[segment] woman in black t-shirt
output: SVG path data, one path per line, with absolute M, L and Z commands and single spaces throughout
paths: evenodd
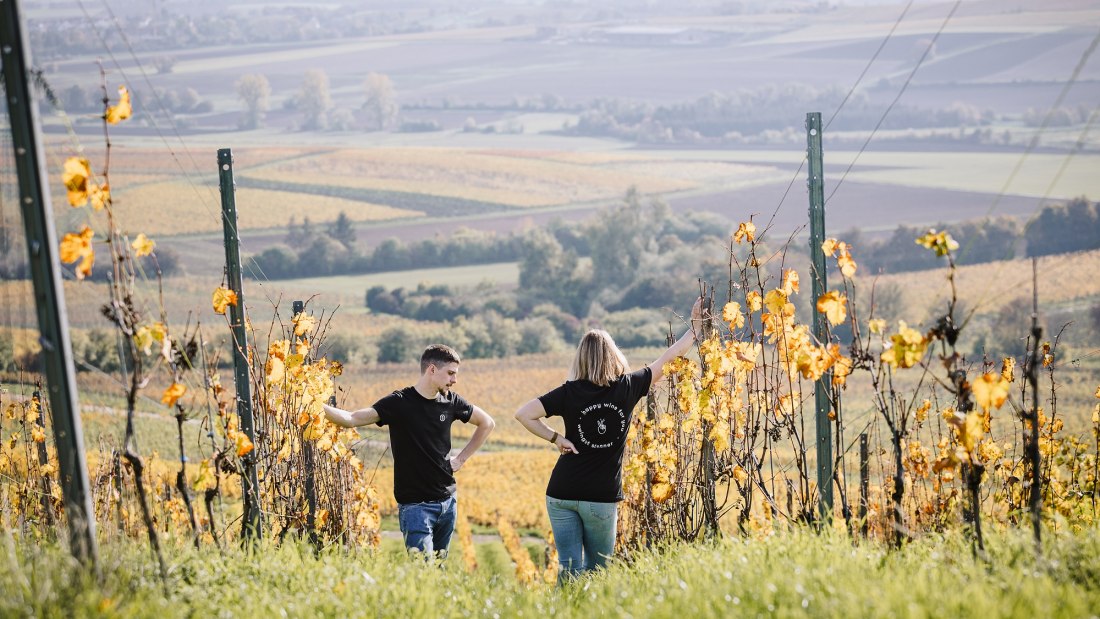
M 530 432 L 553 443 L 562 453 L 553 471 L 546 492 L 547 509 L 559 555 L 559 584 L 583 572 L 603 566 L 614 551 L 617 517 L 617 502 L 622 500 L 621 477 L 627 431 L 635 405 L 662 376 L 664 364 L 688 350 L 695 338 L 691 327 L 653 363 L 632 373 L 623 354 L 606 331 L 592 329 L 581 338 L 567 381 L 553 390 L 524 404 L 515 414 L 516 419 Z M 546 425 L 542 418 L 556 415 L 564 419 L 565 437 Z M 691 314 L 693 322 L 700 317 L 701 300 L 697 300 Z

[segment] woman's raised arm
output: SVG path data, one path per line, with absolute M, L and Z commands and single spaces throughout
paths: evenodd
M 692 307 L 688 328 L 685 333 L 652 363 L 648 366 L 652 373 L 651 385 L 657 383 L 663 376 L 663 369 L 666 363 L 686 353 L 694 341 L 696 324 L 701 319 L 702 311 L 702 299 L 700 296 Z

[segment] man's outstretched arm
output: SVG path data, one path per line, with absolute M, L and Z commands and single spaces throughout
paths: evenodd
M 473 406 L 473 411 L 469 423 L 475 425 L 476 429 L 464 448 L 451 460 L 452 471 L 458 471 L 468 458 L 474 454 L 481 446 L 495 427 L 495 421 L 483 410 L 476 406 Z
M 325 404 L 323 406 L 327 418 L 333 423 L 342 427 L 347 428 L 357 427 L 372 424 L 378 422 L 380 418 L 378 413 L 374 408 L 370 407 L 353 411 L 348 411 Z

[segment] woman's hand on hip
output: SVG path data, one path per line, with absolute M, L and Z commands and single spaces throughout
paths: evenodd
M 559 435 L 558 439 L 554 443 L 559 450 L 561 454 L 573 453 L 578 454 L 579 452 L 571 441 L 563 436 Z

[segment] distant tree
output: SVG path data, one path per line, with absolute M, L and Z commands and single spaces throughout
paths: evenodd
M 322 350 L 323 355 L 330 360 L 347 364 L 358 363 L 364 360 L 362 354 L 365 347 L 365 341 L 361 336 L 344 333 L 337 333 L 325 338 Z
M 1092 341 L 1100 341 L 1100 303 L 1096 303 L 1091 309 L 1089 315 L 1089 322 L 1091 338 Z
M 302 129 L 314 131 L 326 129 L 328 124 L 328 111 L 332 104 L 327 73 L 318 69 L 313 69 L 306 72 L 300 89 L 297 98 L 298 109 L 303 113 L 303 120 Z
M 18 370 L 14 346 L 14 339 L 9 331 L 0 331 L 0 372 L 11 372 Z
M 1100 248 L 1100 205 L 1092 204 L 1083 196 L 1071 200 L 1068 204 L 1044 206 L 1038 217 L 1029 223 L 1025 231 L 1028 256 L 1038 256 Z
M 193 112 L 200 102 L 201 99 L 197 91 L 192 88 L 187 88 L 179 91 L 179 104 L 181 112 Z
M 1032 307 L 1032 301 L 1024 296 L 1006 304 L 994 315 L 990 329 L 990 346 L 992 350 L 988 351 L 994 357 L 1005 355 L 1020 357 L 1026 353 L 1031 323 Z
M 299 275 L 297 255 L 285 247 L 275 246 L 267 249 L 252 258 L 266 278 L 287 278 Z
M 543 228 L 535 228 L 524 239 L 521 251 L 519 287 L 534 299 L 552 302 L 569 312 L 579 315 L 584 311 L 588 298 L 585 293 L 586 288 L 580 280 L 581 276 L 578 272 L 578 256 L 571 250 L 564 250 L 555 237 Z
M 13 247 L 14 233 L 14 227 L 5 220 L 0 220 L 0 257 L 6 257 Z
M 264 75 L 256 74 L 247 74 L 238 79 L 236 83 L 237 94 L 246 105 L 246 115 L 240 126 L 246 129 L 254 129 L 262 126 L 264 115 L 268 108 L 271 90 L 269 82 Z
M 365 100 L 362 108 L 368 113 L 368 127 L 378 130 L 384 130 L 396 126 L 399 110 L 394 88 L 392 81 L 386 74 L 370 73 L 364 82 Z
M 397 291 L 391 291 L 383 286 L 379 285 L 367 290 L 365 299 L 367 308 L 376 313 L 395 314 L 400 314 L 402 309 L 402 300 Z
M 593 284 L 598 289 L 627 287 L 639 273 L 644 273 L 649 259 L 657 253 L 657 243 L 656 234 L 660 227 L 668 218 L 669 206 L 656 200 L 643 206 L 640 193 L 633 187 L 628 190 L 622 204 L 601 214 L 587 230 L 593 265 Z
M 160 100 L 164 108 L 169 111 L 176 112 L 182 111 L 181 108 L 181 101 L 179 92 L 176 90 L 158 90 L 157 93 Z
M 174 67 L 177 62 L 177 58 L 169 55 L 159 56 L 153 59 L 153 64 L 158 74 L 169 74 L 173 71 Z
M 63 109 L 71 113 L 84 111 L 88 109 L 90 105 L 88 96 L 86 91 L 76 84 L 62 91 L 61 97 L 61 101 Z
M 382 362 L 396 363 L 411 361 L 415 353 L 416 339 L 409 331 L 401 327 L 392 327 L 381 333 L 379 340 L 377 361 Z
M 337 131 L 349 131 L 355 127 L 355 116 L 351 110 L 342 107 L 333 111 L 330 118 L 330 129 Z
M 288 221 L 286 235 L 284 238 L 284 242 L 289 246 L 293 247 L 299 245 L 301 241 L 300 236 L 300 230 L 297 223 L 296 216 L 292 215 Z
M 298 267 L 301 273 L 308 276 L 317 276 L 341 273 L 347 271 L 347 251 L 344 246 L 329 238 L 318 236 L 311 241 L 298 255 Z
M 357 239 L 357 234 L 350 220 L 344 211 L 341 211 L 335 221 L 330 224 L 327 230 L 330 237 L 339 242 L 348 249 L 352 249 Z

